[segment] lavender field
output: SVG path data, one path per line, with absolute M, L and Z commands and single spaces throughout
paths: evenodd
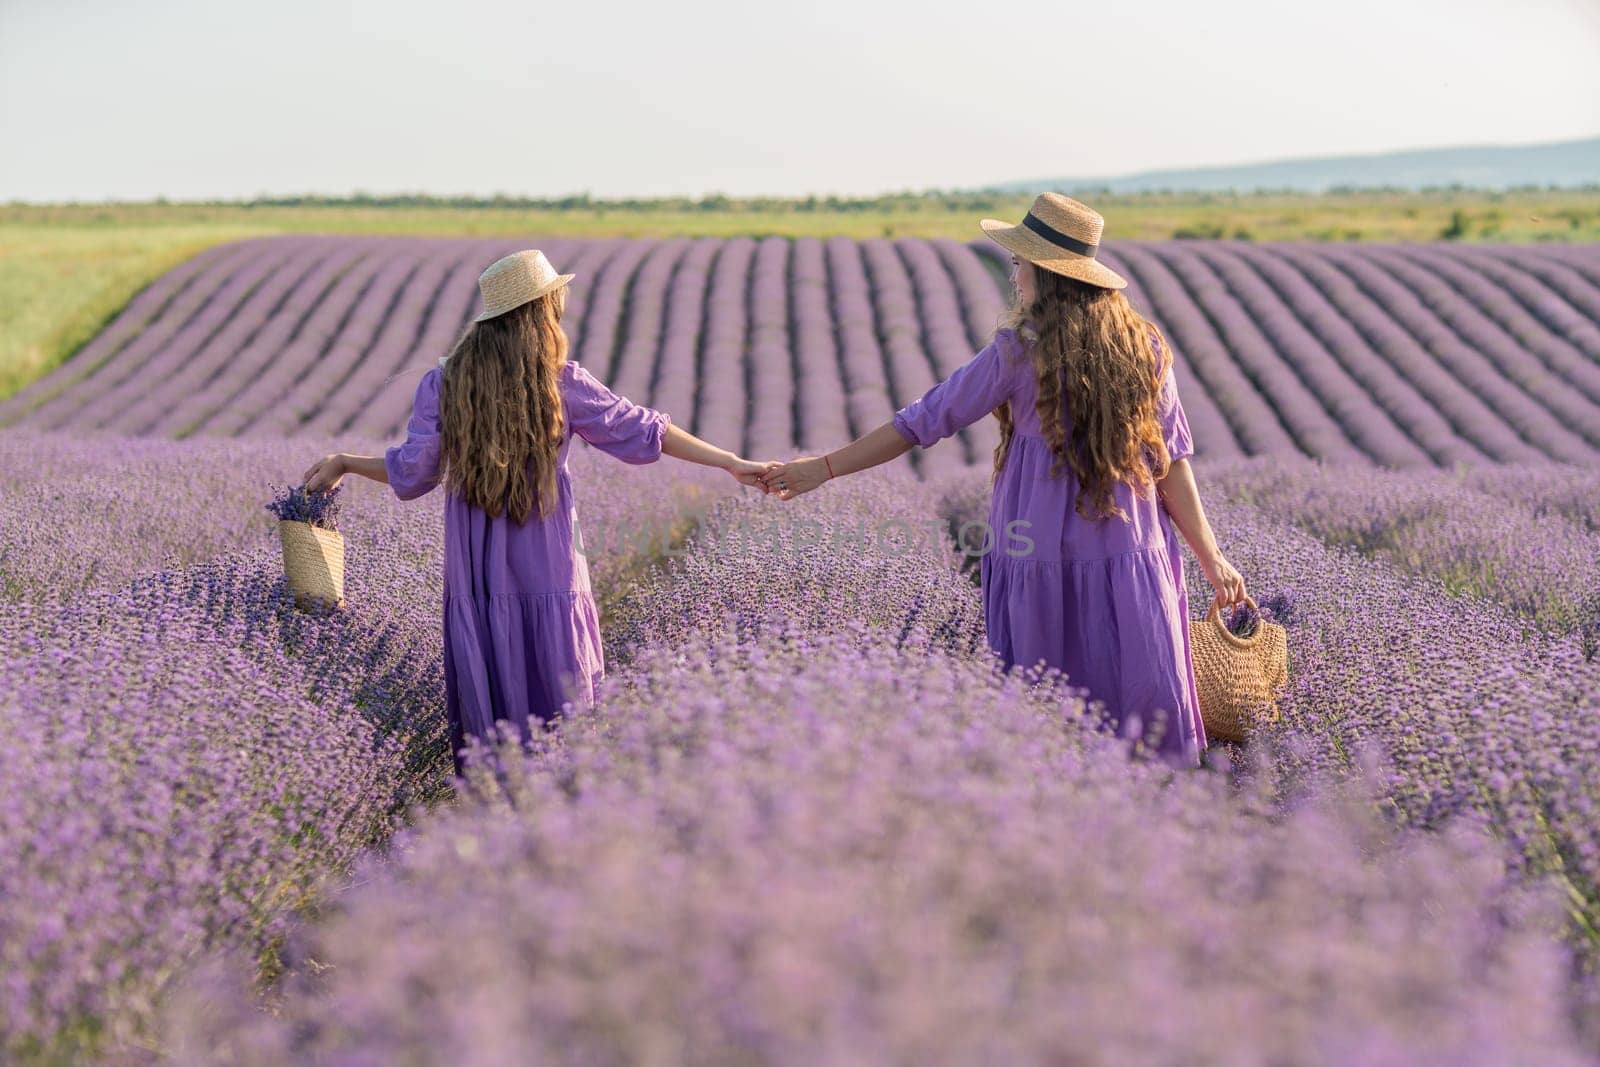
M 1491 462 L 1600 462 L 1600 250 L 1590 245 L 1349 244 L 1228 241 L 1110 242 L 1102 256 L 1131 281 L 1128 294 L 1175 342 L 1180 382 L 1200 457 L 1292 456 L 1399 468 Z M 577 359 L 623 394 L 664 409 L 696 433 L 758 457 L 833 446 L 881 421 L 970 357 L 991 333 L 1002 302 L 1003 252 L 987 240 L 743 238 L 559 239 L 540 242 L 560 268 L 578 273 L 568 319 Z M 475 311 L 477 272 L 529 240 L 310 236 L 260 238 L 217 246 L 156 280 L 70 361 L 0 404 L 0 425 L 162 437 L 392 435 L 403 425 L 418 376 L 445 350 Z M 997 437 L 984 423 L 914 462 L 935 473 L 986 459 Z
M 294 611 L 284 589 L 263 490 L 298 471 L 315 439 L 170 441 L 14 429 L 0 434 L 0 667 L 9 681 L 0 708 L 14 757 L 0 764 L 0 1015 L 9 1059 L 95 1052 L 121 1062 L 588 1062 L 1050 1061 L 1065 1046 L 1086 1061 L 1600 1063 L 1600 602 L 1600 476 L 1592 467 L 1479 465 L 1456 473 L 1349 471 L 1293 459 L 1210 460 L 1200 467 L 1219 540 L 1260 597 L 1283 597 L 1295 671 L 1280 726 L 1242 747 L 1214 743 L 1206 770 L 1173 775 L 1094 727 L 1068 678 L 997 674 L 983 649 L 981 604 L 953 540 L 896 553 L 849 538 L 867 522 L 960 523 L 982 508 L 988 480 L 980 468 L 918 478 L 902 467 L 871 473 L 785 505 L 671 464 L 634 469 L 584 450 L 572 459 L 586 522 L 680 531 L 669 560 L 617 541 L 590 561 L 606 611 L 607 696 L 506 777 L 451 790 L 443 720 L 441 499 L 402 503 L 369 482 L 350 487 L 348 611 L 327 617 Z M 801 550 L 793 532 L 812 522 L 849 551 Z M 738 552 L 729 533 L 765 530 Z M 1191 598 L 1205 594 L 1190 557 Z
M 0 777 L 0 1061 L 31 1063 L 1057 1063 L 1600 1064 L 1600 464 L 1600 262 L 1593 249 L 1124 243 L 1107 254 L 1175 342 L 1207 516 L 1255 598 L 1284 604 L 1292 670 L 1280 722 L 1241 747 L 1213 741 L 1203 770 L 1175 773 L 1101 729 L 1069 677 L 997 670 L 985 648 L 980 594 L 954 532 L 987 508 L 989 427 L 785 504 L 673 460 L 636 468 L 579 447 L 570 460 L 585 530 L 659 529 L 656 543 L 597 536 L 589 559 L 607 643 L 604 699 L 496 774 L 451 780 L 443 710 L 441 495 L 401 503 L 382 485 L 346 479 L 347 610 L 320 616 L 293 608 L 266 499 L 328 449 L 374 453 L 397 440 L 417 379 L 466 321 L 481 265 L 517 243 L 339 238 L 272 238 L 215 249 L 157 282 L 70 362 L 0 407 L 0 725 L 12 747 Z M 981 246 L 937 241 L 686 240 L 546 242 L 553 259 L 593 283 L 573 289 L 574 358 L 716 441 L 768 456 L 842 443 L 972 355 L 1000 308 L 997 264 Z M 905 551 L 860 535 L 891 522 L 945 531 Z M 1196 560 L 1185 553 L 1191 602 L 1211 599 Z

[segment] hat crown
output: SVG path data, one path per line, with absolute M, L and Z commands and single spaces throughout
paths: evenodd
M 1031 214 L 1054 229 L 1091 245 L 1099 245 L 1104 229 L 1104 219 L 1099 213 L 1073 198 L 1054 192 L 1045 192 L 1037 196 L 1030 210 Z
M 544 295 L 568 281 L 573 276 L 559 274 L 540 249 L 517 251 L 496 261 L 479 274 L 479 287 L 485 306 L 485 312 L 478 317 L 478 321 L 498 315 Z
M 557 273 L 541 250 L 533 249 L 514 253 L 497 260 L 481 273 L 479 279 L 480 292 L 487 298 L 491 289 L 499 290 L 510 284 L 521 284 L 537 290 L 557 278 Z

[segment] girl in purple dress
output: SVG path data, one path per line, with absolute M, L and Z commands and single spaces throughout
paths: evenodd
M 348 472 L 389 484 L 401 500 L 414 500 L 446 482 L 443 624 L 447 719 L 456 772 L 463 773 L 462 749 L 470 735 L 492 743 L 496 720 L 509 720 L 527 742 L 533 722 L 548 723 L 558 716 L 564 700 L 588 706 L 605 671 L 599 620 L 585 559 L 574 540 L 575 504 L 566 458 L 575 435 L 626 463 L 648 464 L 665 455 L 726 470 L 742 484 L 761 487 L 758 475 L 765 469 L 691 435 L 663 413 L 619 397 L 568 356 L 568 340 L 560 323 L 570 274 L 558 276 L 541 252 L 530 249 L 495 262 L 479 278 L 485 309 L 437 367 L 425 372 L 416 391 L 405 442 L 378 456 L 326 455 L 303 475 L 308 491 L 332 487 Z
M 988 641 L 1007 667 L 1044 664 L 1064 670 L 1070 684 L 1085 688 L 1117 728 L 1177 766 L 1197 766 L 1206 744 L 1190 650 L 1188 602 L 1178 532 L 1190 543 L 1222 606 L 1244 601 L 1244 580 L 1219 551 L 1200 501 L 1189 461 L 1193 446 L 1164 336 L 1122 296 L 1126 281 L 1094 258 L 1103 228 L 1101 216 L 1071 198 L 1048 192 L 1038 197 L 1021 225 L 983 219 L 986 235 L 1011 251 L 1014 301 L 993 338 L 975 357 L 876 429 L 835 452 L 776 465 L 762 478 L 784 500 L 808 491 L 828 480 L 889 461 L 916 446 L 928 447 L 993 412 L 1000 424 L 987 542 L 997 546 L 980 559 Z

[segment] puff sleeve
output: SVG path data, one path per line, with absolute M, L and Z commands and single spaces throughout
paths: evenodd
M 1009 398 L 1013 390 L 1012 362 L 1022 350 L 1021 340 L 1013 329 L 997 331 L 993 340 L 972 358 L 914 401 L 897 411 L 893 418 L 893 426 L 907 441 L 926 448 L 976 422 Z
M 671 418 L 665 413 L 633 402 L 614 393 L 577 362 L 568 360 L 562 378 L 564 406 L 571 428 L 577 436 L 610 455 L 630 464 L 648 464 L 659 459 Z
M 1152 338 L 1158 365 L 1166 360 L 1162 370 L 1162 385 L 1155 395 L 1155 414 L 1162 424 L 1162 436 L 1166 441 L 1166 451 L 1175 462 L 1195 455 L 1195 439 L 1189 436 L 1189 417 L 1184 412 L 1184 402 L 1178 398 L 1178 379 L 1170 352 L 1164 351 L 1161 343 Z
M 1174 362 L 1169 351 L 1165 351 L 1158 341 L 1151 340 L 1157 352 L 1158 364 L 1164 361 L 1157 398 L 1157 414 L 1163 430 L 1164 439 L 1172 462 L 1191 456 L 1194 451 L 1190 428 L 1178 393 Z
M 440 369 L 434 368 L 425 373 L 416 390 L 405 442 L 387 449 L 384 458 L 389 484 L 400 500 L 412 500 L 429 492 L 439 483 L 440 439 L 439 396 Z

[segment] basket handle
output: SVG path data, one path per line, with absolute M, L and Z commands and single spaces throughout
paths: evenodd
M 1212 619 L 1218 617 L 1220 606 L 1220 597 L 1214 596 L 1206 616 L 1207 619 Z M 1244 603 L 1254 610 L 1259 614 L 1259 608 L 1254 599 L 1247 594 L 1244 598 Z

